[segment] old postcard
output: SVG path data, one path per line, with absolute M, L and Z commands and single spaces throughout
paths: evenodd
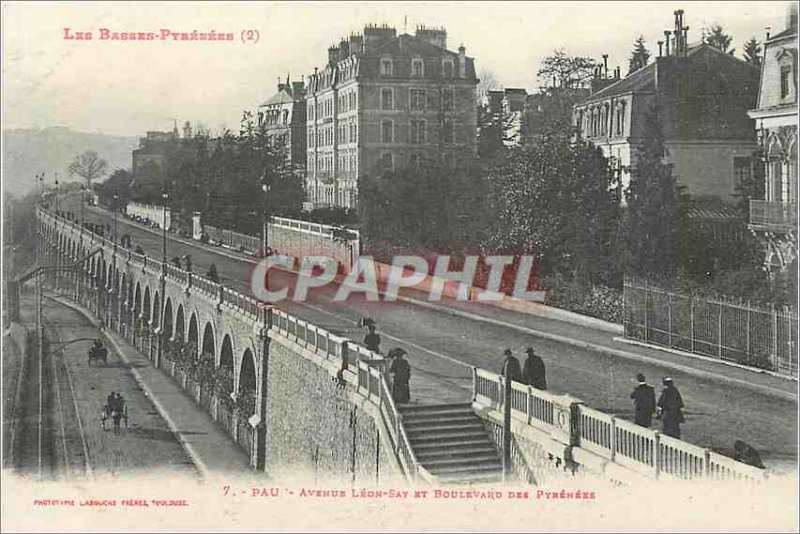
M 798 531 L 797 5 L 782 1 L 692 2 L 2 2 L 2 469 L 3 532 L 259 531 L 515 532 Z

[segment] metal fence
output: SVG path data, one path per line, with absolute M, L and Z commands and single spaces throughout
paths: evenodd
M 795 310 L 771 310 L 748 305 L 721 302 L 667 291 L 650 286 L 641 286 L 626 282 L 624 289 L 624 334 L 627 338 L 686 351 L 797 377 L 798 371 L 797 337 L 798 317 Z

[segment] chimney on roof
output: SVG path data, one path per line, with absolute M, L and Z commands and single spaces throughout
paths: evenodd
M 659 41 L 657 42 L 659 49 L 658 57 L 662 57 L 663 53 L 663 41 Z
M 425 25 L 421 25 L 416 28 L 415 36 L 419 39 L 433 45 L 446 50 L 446 43 L 447 33 L 444 28 L 427 28 Z
M 668 29 L 664 31 L 666 48 L 665 56 L 669 56 L 670 54 L 670 37 L 671 33 Z
M 602 55 L 603 59 L 603 76 L 604 78 L 608 78 L 608 61 L 607 63 L 608 58 L 608 54 L 604 54 Z
M 291 92 L 293 99 L 297 100 L 303 97 L 305 90 L 303 81 L 297 81 L 291 83 Z
M 283 85 L 280 75 L 278 78 L 277 91 L 279 92 L 283 90 L 284 88 L 284 83 Z
M 349 38 L 349 51 L 351 55 L 357 55 L 363 53 L 364 43 L 363 37 L 360 35 L 351 35 Z
M 466 59 L 465 52 L 466 50 L 463 44 L 458 48 L 458 58 L 459 78 L 466 78 Z
M 331 66 L 335 65 L 339 60 L 339 48 L 336 46 L 330 46 L 328 50 L 328 64 Z
M 786 19 L 787 29 L 796 29 L 798 24 L 798 16 L 797 7 L 796 3 L 793 1 L 788 4 L 787 9 L 787 17 Z

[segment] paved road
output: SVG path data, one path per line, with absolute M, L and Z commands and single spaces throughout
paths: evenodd
M 131 370 L 121 359 L 113 347 L 109 347 L 107 365 L 87 362 L 87 352 L 92 340 L 101 337 L 98 331 L 82 314 L 49 300 L 44 308 L 45 332 L 50 341 L 50 357 L 45 362 L 52 367 L 51 418 L 53 422 L 53 441 L 60 479 L 90 476 L 100 478 L 131 474 L 163 474 L 196 479 L 198 474 L 196 468 L 151 402 L 143 393 L 132 375 Z M 128 407 L 129 420 L 127 429 L 123 423 L 119 435 L 115 434 L 110 420 L 102 429 L 100 415 L 109 391 L 121 392 Z
M 470 387 L 469 366 L 474 365 L 497 371 L 500 366 L 502 349 L 508 346 L 520 354 L 524 347 L 535 346 L 548 368 L 548 385 L 554 392 L 568 392 L 594 407 L 625 417 L 630 413 L 629 394 L 633 387 L 635 373 L 642 372 L 655 384 L 664 375 L 672 376 L 683 395 L 687 409 L 687 423 L 683 426 L 685 440 L 729 454 L 735 439 L 743 439 L 759 449 L 768 465 L 783 468 L 796 462 L 797 436 L 797 401 L 786 397 L 796 390 L 796 384 L 786 380 L 675 355 L 652 349 L 632 347 L 612 339 L 612 335 L 566 323 L 465 303 L 453 310 L 431 309 L 403 302 L 373 303 L 354 298 L 343 303 L 331 302 L 333 289 L 314 291 L 306 303 L 281 303 L 279 307 L 321 326 L 360 341 L 364 333 L 355 325 L 362 316 L 372 316 L 378 323 L 384 350 L 392 346 L 403 346 L 411 355 L 412 365 L 417 376 L 438 378 L 449 393 Z M 211 264 L 215 264 L 222 282 L 249 294 L 252 264 L 224 249 L 213 249 L 171 238 L 168 247 L 168 257 L 191 254 L 195 272 L 204 274 Z M 119 233 L 129 233 L 148 255 L 161 257 L 161 235 L 119 218 Z M 640 356 L 645 360 L 622 357 L 563 342 L 565 340 L 596 342 Z M 111 220 L 110 215 L 101 211 L 87 210 L 87 217 L 96 221 Z M 279 273 L 270 279 L 276 287 L 290 282 L 291 274 Z M 706 370 L 706 375 L 676 369 L 675 365 Z M 560 340 L 542 338 L 537 332 L 560 336 Z M 460 312 L 476 314 L 477 318 L 464 317 Z

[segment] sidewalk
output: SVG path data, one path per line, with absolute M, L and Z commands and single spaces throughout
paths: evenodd
M 797 402 L 798 382 L 787 377 L 777 376 L 755 369 L 729 365 L 721 361 L 695 355 L 629 343 L 607 332 L 558 320 L 529 315 L 482 304 L 449 300 L 430 304 L 421 299 L 401 297 L 405 302 L 474 320 L 508 327 L 543 338 L 620 357 L 659 365 L 704 378 L 729 382 L 762 393 Z
M 234 475 L 263 480 L 266 475 L 250 471 L 248 455 L 226 435 L 223 430 L 218 427 L 207 413 L 196 403 L 170 378 L 161 371 L 153 367 L 150 361 L 128 344 L 123 338 L 113 331 L 106 329 L 102 332 L 130 369 L 145 395 L 149 398 L 205 479 Z M 83 314 L 93 324 L 99 328 L 99 322 L 84 308 L 62 297 L 49 295 L 48 297 Z

